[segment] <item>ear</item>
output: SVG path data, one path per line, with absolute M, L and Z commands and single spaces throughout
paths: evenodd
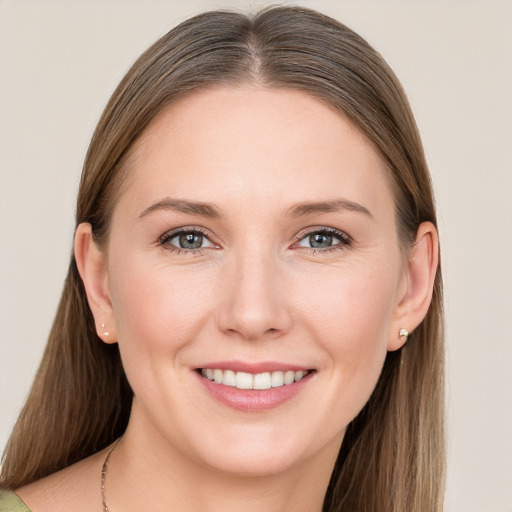
M 96 244 L 93 237 L 91 225 L 87 223 L 80 223 L 76 230 L 74 244 L 74 253 L 79 273 L 84 285 L 89 305 L 93 314 L 98 335 L 105 343 L 115 343 L 117 340 L 117 332 L 110 295 L 108 275 L 105 255 Z
M 408 260 L 404 269 L 403 282 L 401 286 L 388 337 L 388 350 L 393 351 L 402 347 L 407 340 L 407 336 L 400 336 L 399 331 L 403 328 L 410 333 L 422 322 L 426 315 L 432 299 L 433 288 L 439 260 L 439 246 L 437 230 L 431 222 L 423 222 L 418 228 L 415 241 L 411 248 Z

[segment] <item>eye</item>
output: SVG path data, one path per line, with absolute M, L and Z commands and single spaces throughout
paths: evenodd
M 191 230 L 185 230 L 175 231 L 171 233 L 168 233 L 162 236 L 159 241 L 160 245 L 164 245 L 171 250 L 186 250 L 195 251 L 210 247 L 215 247 L 214 245 L 202 231 L 195 229 Z
M 350 245 L 351 239 L 346 233 L 330 228 L 324 228 L 313 231 L 310 231 L 300 238 L 295 246 L 309 248 L 315 250 L 329 250 L 342 249 Z

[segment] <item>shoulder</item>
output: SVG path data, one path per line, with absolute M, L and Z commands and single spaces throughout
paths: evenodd
M 30 510 L 16 493 L 12 491 L 4 490 L 0 490 L 0 512 L 31 512 Z
M 97 454 L 41 479 L 16 489 L 16 494 L 12 493 L 26 508 L 0 508 L 0 512 L 64 512 L 70 510 L 77 512 L 91 512 L 91 503 L 99 494 L 102 457 Z M 101 506 L 101 501 L 98 497 L 98 504 L 98 510 Z

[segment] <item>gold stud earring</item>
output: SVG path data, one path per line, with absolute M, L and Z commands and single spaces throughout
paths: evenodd
M 111 334 L 108 331 L 104 330 L 103 335 L 107 337 Z M 105 323 L 102 323 L 101 327 L 103 328 L 101 329 L 105 329 Z
M 405 328 L 401 328 L 399 331 L 399 336 L 400 338 L 405 337 L 406 342 L 409 335 L 409 333 Z

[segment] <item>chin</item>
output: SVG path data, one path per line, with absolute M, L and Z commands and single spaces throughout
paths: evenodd
M 257 450 L 247 449 L 243 451 L 239 449 L 238 452 L 229 451 L 225 451 L 215 459 L 208 453 L 207 467 L 219 472 L 243 478 L 252 477 L 261 477 L 274 476 L 289 471 L 292 467 L 300 465 L 305 462 L 305 457 L 295 453 L 289 453 L 266 450 Z
M 298 429 L 292 432 L 289 424 L 276 429 L 247 429 L 243 431 L 235 432 L 231 431 L 222 437 L 222 442 L 218 437 L 200 445 L 196 453 L 202 461 L 202 465 L 219 472 L 226 473 L 239 477 L 263 477 L 281 474 L 302 466 L 311 464 L 313 460 L 326 457 L 334 462 L 337 456 L 344 432 L 337 432 L 333 438 L 324 438 L 322 434 L 313 436 L 308 432 L 303 432 Z

